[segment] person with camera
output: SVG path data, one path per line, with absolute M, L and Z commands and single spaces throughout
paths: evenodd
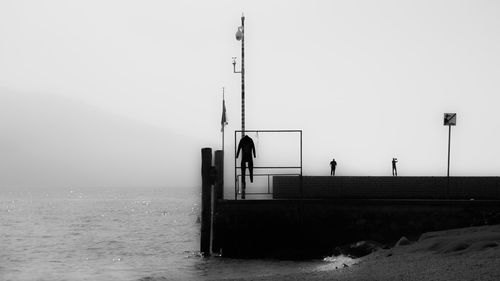
M 392 158 L 392 174 L 393 176 L 397 176 L 397 170 L 396 163 L 398 162 L 397 158 Z

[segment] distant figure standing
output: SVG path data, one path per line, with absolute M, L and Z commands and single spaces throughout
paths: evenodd
M 396 163 L 398 162 L 397 158 L 392 158 L 392 174 L 393 176 L 397 176 L 397 170 Z
M 331 171 L 331 176 L 334 176 L 335 174 L 336 167 L 337 165 L 337 161 L 336 163 L 335 159 L 332 159 L 331 163 L 330 161 Z
M 246 186 L 245 177 L 246 164 L 248 163 L 248 167 L 250 175 L 250 181 L 253 182 L 253 158 L 256 157 L 255 148 L 253 140 L 249 136 L 245 135 L 246 136 L 242 137 L 239 143 L 236 158 L 240 157 L 239 156 L 240 150 L 242 151 L 241 163 L 242 175 L 242 199 L 245 199 L 245 190 Z M 253 151 L 253 157 L 252 156 Z

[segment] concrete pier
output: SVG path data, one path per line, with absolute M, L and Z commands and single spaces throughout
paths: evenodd
M 306 199 L 304 200 L 226 200 L 219 202 L 214 222 L 214 226 L 217 232 L 217 243 L 225 257 L 254 258 L 266 257 L 299 259 L 306 258 L 321 258 L 332 254 L 335 247 L 359 241 L 372 240 L 383 243 L 393 243 L 403 236 L 416 240 L 420 234 L 425 232 L 493 223 L 500 223 L 500 201 L 470 200 L 424 200 L 336 199 L 322 200 Z
M 274 177 L 274 200 L 218 200 L 214 218 L 214 230 L 217 234 L 215 243 L 218 249 L 213 249 L 228 257 L 253 258 L 271 257 L 276 258 L 320 258 L 332 254 L 335 247 L 363 240 L 372 240 L 383 243 L 393 243 L 403 236 L 414 239 L 424 232 L 477 225 L 500 223 L 500 179 L 496 177 L 488 178 L 450 178 L 449 188 L 446 178 L 432 177 L 302 177 L 302 192 L 300 192 L 300 177 Z

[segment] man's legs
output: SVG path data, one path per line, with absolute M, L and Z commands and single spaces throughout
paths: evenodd
M 245 199 L 245 195 L 246 183 L 245 179 L 246 169 L 246 163 L 245 161 L 241 161 L 241 171 L 242 175 L 241 179 L 242 185 L 242 190 L 241 194 L 242 199 Z
M 250 180 L 253 184 L 253 161 L 251 160 L 249 161 L 248 162 L 248 167 L 250 175 Z

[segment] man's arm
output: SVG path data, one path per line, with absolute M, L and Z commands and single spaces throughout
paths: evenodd
M 254 157 L 255 159 L 256 157 L 256 153 L 254 143 L 252 140 L 252 149 Z

